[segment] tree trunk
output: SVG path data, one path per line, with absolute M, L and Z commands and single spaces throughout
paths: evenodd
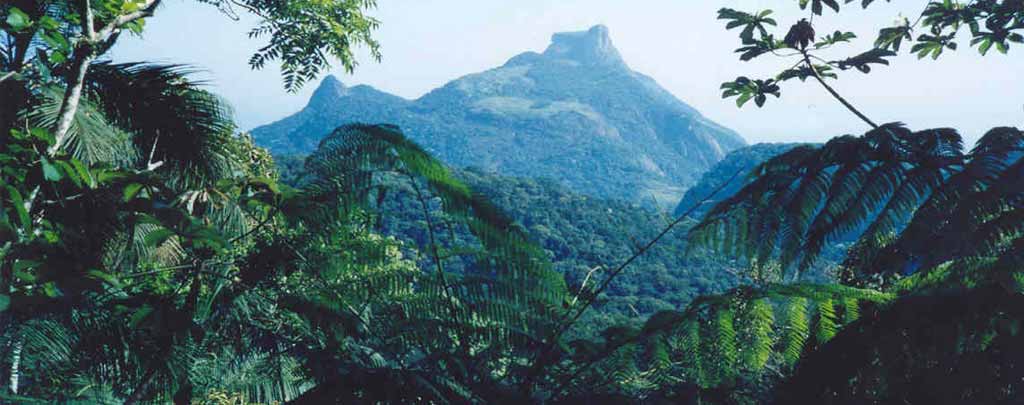
M 20 376 L 20 364 L 23 346 L 23 341 L 19 338 L 17 338 L 12 346 L 10 373 L 10 391 L 16 395 L 18 392 Z
M 66 78 L 67 86 L 58 115 L 57 124 L 54 135 L 56 141 L 47 152 L 50 156 L 54 155 L 65 142 L 81 99 L 82 91 L 84 87 L 86 74 L 92 62 L 95 58 L 94 47 L 90 44 L 81 44 L 76 49 L 73 57 L 72 66 Z

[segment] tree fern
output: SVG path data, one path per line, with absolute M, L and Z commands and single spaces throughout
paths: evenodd
M 796 377 L 785 385 L 779 403 L 800 403 L 824 399 L 836 403 L 890 402 L 919 402 L 934 398 L 967 398 L 979 402 L 998 402 L 1012 399 L 1021 384 L 1003 371 L 1016 366 L 990 350 L 1019 351 L 1016 327 L 1003 318 L 1023 308 L 1016 297 L 1021 290 L 1024 241 L 1024 218 L 1020 213 L 1024 167 L 1024 134 L 1014 128 L 999 127 L 988 131 L 969 153 L 964 154 L 958 133 L 948 129 L 913 132 L 889 123 L 860 137 L 840 137 L 817 149 L 792 152 L 767 161 L 747 187 L 718 206 L 691 233 L 692 241 L 712 248 L 724 238 L 749 246 L 742 250 L 757 260 L 778 260 L 798 269 L 809 267 L 825 245 L 840 237 L 857 237 L 840 270 L 841 282 L 876 286 L 895 299 L 889 305 L 866 304 L 850 295 L 828 297 L 820 294 L 834 285 L 808 294 L 792 295 L 784 311 L 786 328 L 781 340 L 783 362 L 795 367 Z M 739 232 L 733 224 L 742 220 L 761 233 Z M 801 192 L 805 184 L 826 184 L 813 188 L 824 193 Z M 942 394 L 913 389 L 926 384 Z M 820 181 L 823 166 L 830 175 L 829 181 Z M 812 331 L 815 343 L 813 350 L 806 349 Z M 972 368 L 973 377 L 961 372 L 963 366 Z M 860 298 L 881 293 L 864 291 Z
M 811 348 L 811 315 L 806 308 L 813 303 L 815 308 L 829 308 L 837 301 L 846 301 L 883 304 L 892 299 L 893 295 L 870 290 L 834 285 L 798 284 L 770 284 L 762 287 L 740 287 L 718 295 L 699 297 L 683 311 L 663 311 L 652 316 L 640 331 L 590 348 L 581 365 L 570 367 L 570 376 L 557 379 L 574 381 L 573 387 L 588 389 L 601 386 L 600 380 L 606 376 L 600 371 L 617 367 L 610 362 L 611 354 L 621 362 L 621 348 L 641 342 L 666 341 L 670 343 L 679 380 L 661 379 L 671 384 L 686 383 L 709 389 L 730 385 L 735 378 L 761 375 L 776 355 L 791 368 Z M 834 311 L 824 319 L 832 320 L 834 331 L 839 326 Z M 783 306 L 782 316 L 776 317 L 773 302 Z M 639 364 L 650 364 L 641 355 L 632 359 Z M 656 366 L 648 366 L 648 378 L 655 375 Z M 662 384 L 652 390 L 669 389 Z M 615 335 L 621 335 L 621 328 L 616 328 Z
M 809 335 L 809 326 L 806 311 L 807 300 L 802 297 L 796 297 L 789 300 L 786 305 L 785 318 L 785 331 L 782 340 L 783 347 L 782 352 L 784 363 L 792 367 L 799 359 L 803 352 L 805 343 Z
M 709 323 L 710 335 L 710 345 L 705 362 L 709 367 L 709 385 L 729 384 L 735 374 L 737 352 L 736 331 L 734 324 L 734 313 L 732 308 L 726 307 L 716 310 Z
M 699 386 L 703 386 L 707 385 L 701 354 L 702 340 L 699 320 L 685 320 L 680 327 L 680 332 L 676 334 L 677 338 L 673 340 L 676 344 L 675 350 L 680 358 L 679 362 L 683 364 L 684 378 Z
M 970 153 L 963 154 L 960 136 L 951 128 L 912 132 L 897 124 L 886 124 L 859 137 L 839 137 L 818 148 L 810 147 L 798 148 L 770 160 L 755 172 L 755 180 L 711 211 L 691 232 L 692 242 L 711 246 L 721 240 L 731 240 L 760 261 L 776 257 L 785 265 L 801 269 L 809 267 L 828 243 L 839 237 L 858 236 L 856 254 L 850 254 L 845 267 L 860 277 L 869 273 L 904 274 L 937 264 L 965 250 L 950 236 L 975 232 L 982 223 L 991 223 L 989 229 L 1003 229 L 978 236 L 972 246 L 982 246 L 1010 231 L 991 221 L 1014 194 L 998 190 L 1011 190 L 1024 139 L 1020 131 L 1012 128 L 995 128 L 985 135 Z M 734 224 L 737 220 L 746 223 L 748 231 L 739 232 Z M 923 245 L 929 240 L 947 247 L 937 249 L 934 244 Z M 1003 223 L 1015 223 L 1008 216 Z
M 313 189 L 346 191 L 349 204 L 369 204 L 370 190 L 383 186 L 375 181 L 375 174 L 396 171 L 411 177 L 412 181 L 423 181 L 440 200 L 444 213 L 456 221 L 465 224 L 483 245 L 485 254 L 476 258 L 471 269 L 463 274 L 445 274 L 449 286 L 442 288 L 459 302 L 459 311 L 468 310 L 466 314 L 455 314 L 462 317 L 497 316 L 515 332 L 536 335 L 550 327 L 535 322 L 554 319 L 551 315 L 558 311 L 565 298 L 565 286 L 562 277 L 552 270 L 545 256 L 512 221 L 491 204 L 454 178 L 447 168 L 401 134 L 396 127 L 387 126 L 349 125 L 340 128 L 322 141 L 320 148 L 307 161 L 307 166 L 317 178 L 313 183 Z M 503 305 L 517 305 L 519 309 L 503 310 Z M 433 248 L 425 246 L 424 252 Z
M 817 317 L 815 333 L 816 339 L 818 344 L 824 344 L 834 337 L 838 329 L 838 320 L 835 311 L 834 301 L 830 300 L 824 300 L 817 303 Z
M 766 299 L 756 299 L 746 304 L 744 314 L 740 324 L 745 335 L 745 341 L 750 342 L 739 347 L 743 360 L 743 367 L 756 373 L 764 369 L 767 364 L 772 353 L 774 342 L 773 330 L 774 322 L 774 310 L 770 302 Z

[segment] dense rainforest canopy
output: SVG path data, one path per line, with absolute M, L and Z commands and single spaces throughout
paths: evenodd
M 652 232 L 625 233 L 658 214 L 606 201 L 575 202 L 544 185 L 447 167 L 390 123 L 347 124 L 328 131 L 310 156 L 276 158 L 237 131 L 226 103 L 192 78 L 190 66 L 111 62 L 104 57 L 121 35 L 138 35 L 160 7 L 183 7 L 158 0 L 13 0 L 0 4 L 0 371 L 0 402 L 235 404 L 264 403 L 1018 403 L 1024 379 L 1024 272 L 1024 132 L 998 124 L 969 149 L 954 128 L 912 130 L 899 123 L 875 123 L 832 85 L 841 73 L 866 74 L 902 49 L 935 59 L 965 39 L 983 54 L 1024 43 L 1024 3 L 1019 0 L 930 1 L 920 17 L 881 29 L 872 49 L 832 62 L 817 56 L 820 49 L 842 46 L 857 34 L 816 26 L 813 16 L 850 7 L 835 0 L 798 0 L 808 13 L 782 36 L 770 11 L 720 10 L 726 29 L 739 29 L 742 61 L 765 57 L 795 58 L 795 66 L 767 79 L 739 78 L 722 86 L 723 97 L 761 106 L 792 79 L 812 79 L 867 126 L 864 135 L 841 135 L 823 145 L 794 145 L 750 169 L 742 163 Z M 279 62 L 285 89 L 294 90 L 318 76 L 332 60 L 354 69 L 353 47 L 363 43 L 377 56 L 371 1 L 199 0 L 227 14 L 252 13 L 259 23 L 250 35 L 267 40 L 249 61 L 254 69 Z M 709 277 L 646 308 L 613 309 L 637 280 L 676 266 Z M 709 276 L 718 265 L 727 276 Z

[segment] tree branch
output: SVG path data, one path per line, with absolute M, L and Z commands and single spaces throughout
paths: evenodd
M 87 71 L 95 57 L 92 41 L 83 41 L 76 47 L 72 57 L 71 66 L 66 78 L 67 82 L 67 87 L 58 113 L 56 129 L 54 135 L 55 141 L 46 152 L 50 156 L 54 156 L 66 141 L 80 101 Z
M 91 6 L 90 0 L 82 0 L 80 4 L 80 12 L 82 16 L 81 27 L 83 35 L 90 41 L 95 41 L 96 37 L 95 26 L 95 18 Z
M 825 82 L 824 78 L 820 74 L 814 66 L 810 59 L 810 55 L 804 50 L 800 50 L 804 57 L 804 61 L 810 70 L 813 76 L 833 97 L 854 114 L 873 128 L 878 128 L 878 125 L 871 120 L 851 104 L 835 90 Z
M 112 34 L 116 30 L 118 30 L 127 24 L 137 20 L 152 16 L 156 9 L 160 4 L 162 0 L 148 0 L 140 9 L 134 12 L 119 16 L 102 28 L 97 34 L 97 38 L 105 38 Z
M 122 27 L 127 24 L 140 19 L 151 16 L 162 0 L 148 0 L 139 10 L 119 16 L 99 30 L 95 32 L 95 17 L 91 7 L 90 0 L 82 0 L 79 4 L 82 17 L 82 37 L 75 46 L 71 63 L 71 68 L 66 76 L 67 88 L 58 113 L 57 122 L 54 135 L 55 143 L 46 152 L 52 156 L 57 152 L 66 140 L 80 101 L 86 74 L 92 62 L 96 57 L 110 49 L 116 40 Z

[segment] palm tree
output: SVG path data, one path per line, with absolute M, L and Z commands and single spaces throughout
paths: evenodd
M 24 172 L 8 176 L 7 198 L 24 201 L 19 229 L 5 237 L 2 279 L 11 309 L 4 313 L 4 340 L 14 349 L 9 368 L 11 376 L 33 376 L 25 371 L 66 370 L 87 387 L 98 381 L 118 388 L 147 386 L 151 380 L 186 374 L 168 360 L 176 346 L 157 335 L 125 325 L 125 308 L 146 308 L 146 300 L 157 299 L 138 270 L 154 266 L 192 268 L 183 264 L 208 255 L 207 248 L 196 243 L 195 237 L 204 234 L 215 240 L 237 237 L 246 232 L 250 222 L 245 211 L 259 212 L 241 207 L 238 185 L 250 176 L 252 146 L 235 136 L 229 108 L 186 76 L 189 70 L 179 66 L 95 63 L 81 101 L 63 143 L 50 147 L 46 128 L 56 128 L 62 98 L 59 84 L 28 86 L 20 126 L 11 134 L 32 134 L 33 138 L 10 138 L 4 151 L 8 159 L 25 159 Z M 22 348 L 68 354 L 59 366 L 52 360 L 21 358 Z M 199 291 L 184 273 L 164 279 Z M 163 304 L 183 310 L 197 311 L 194 303 L 172 301 Z M 144 374 L 136 371 L 159 363 L 167 372 Z M 15 377 L 10 388 L 17 393 L 19 383 Z M 32 330 L 37 327 L 49 329 L 44 335 Z

